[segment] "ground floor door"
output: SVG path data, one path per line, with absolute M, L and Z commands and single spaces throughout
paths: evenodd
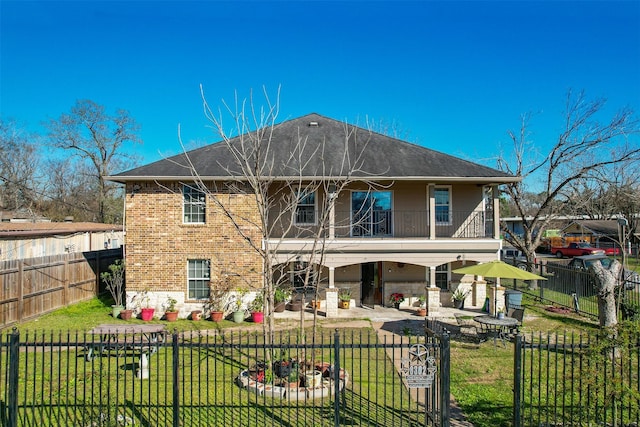
M 375 262 L 371 263 L 365 263 L 361 264 L 361 305 L 372 308 L 376 304 L 381 305 L 382 301 L 382 294 L 380 272 L 382 271 L 380 262 Z

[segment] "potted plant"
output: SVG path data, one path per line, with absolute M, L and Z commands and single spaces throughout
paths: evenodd
M 419 307 L 417 311 L 417 315 L 422 317 L 426 316 L 426 296 L 421 294 L 418 298 Z
M 169 296 L 166 303 L 165 304 L 165 317 L 167 321 L 172 322 L 177 320 L 178 316 L 178 312 L 176 309 L 177 300 L 171 296 Z
M 224 316 L 225 307 L 227 303 L 228 295 L 228 289 L 222 286 L 211 286 L 209 289 L 209 296 L 207 300 L 204 304 L 205 313 L 207 313 L 211 321 L 219 322 L 223 320 Z
M 351 300 L 351 289 L 349 288 L 341 288 L 338 294 L 339 302 L 339 307 L 343 309 L 349 309 Z
M 140 309 L 141 317 L 142 321 L 149 321 L 153 319 L 155 309 L 149 306 L 150 299 L 149 298 L 148 290 L 146 289 L 138 293 L 137 293 L 134 299 L 136 307 Z
M 312 310 L 315 310 L 320 309 L 321 303 L 320 299 L 312 299 L 311 301 L 310 299 L 309 305 Z
M 461 288 L 457 288 L 453 293 L 451 298 L 455 308 L 459 309 L 463 309 L 464 307 L 464 302 L 466 298 L 469 293 L 469 291 L 465 291 Z
M 236 292 L 235 301 L 235 309 L 233 313 L 233 321 L 236 323 L 243 323 L 245 315 L 245 310 L 242 308 L 243 304 L 244 295 L 246 294 L 246 290 L 242 289 L 238 289 Z
M 389 302 L 397 309 L 399 309 L 400 304 L 405 300 L 404 295 L 401 293 L 392 293 L 390 296 Z
M 125 308 L 123 304 L 123 294 L 125 267 L 121 260 L 117 260 L 108 267 L 109 271 L 100 274 L 100 278 L 105 282 L 107 290 L 109 290 L 114 301 L 112 308 L 112 317 L 117 318 L 122 310 Z
M 274 296 L 274 312 L 283 312 L 285 309 L 287 300 L 290 298 L 291 294 L 290 290 L 279 287 L 275 289 Z
M 263 296 L 259 293 L 253 300 L 250 304 L 249 308 L 251 312 L 252 320 L 255 323 L 262 323 L 264 319 L 263 304 Z

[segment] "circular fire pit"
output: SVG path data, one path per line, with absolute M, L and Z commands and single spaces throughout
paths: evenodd
M 307 369 L 301 373 L 299 363 L 292 361 L 278 361 L 273 364 L 273 370 L 267 369 L 265 363 L 258 363 L 254 366 L 241 372 L 235 381 L 239 386 L 262 396 L 268 396 L 276 398 L 295 400 L 326 398 L 332 396 L 335 392 L 334 370 L 332 365 L 324 362 L 315 363 L 314 369 Z M 342 391 L 349 381 L 349 376 L 347 371 L 340 369 L 339 376 L 339 390 Z

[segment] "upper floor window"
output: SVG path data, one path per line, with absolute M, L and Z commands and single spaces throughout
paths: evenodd
M 436 224 L 451 224 L 451 192 L 449 187 L 437 187 L 434 189 L 435 209 L 435 216 Z
M 316 206 L 316 192 L 309 192 L 302 190 L 298 190 L 298 198 L 296 207 L 295 220 L 295 225 L 310 224 L 315 224 L 316 220 L 315 218 Z
M 390 236 L 392 233 L 392 195 L 391 191 L 353 191 L 351 194 L 351 206 L 352 236 L 374 237 L 385 236 Z
M 188 260 L 187 272 L 188 288 L 188 299 L 205 299 L 209 297 L 210 267 L 210 261 L 205 259 L 195 259 L 193 260 Z
M 187 185 L 183 185 L 183 213 L 184 223 L 205 223 L 206 199 L 206 195 L 204 192 L 193 186 Z

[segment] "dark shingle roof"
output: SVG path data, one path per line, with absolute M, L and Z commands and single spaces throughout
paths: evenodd
M 346 169 L 344 159 L 346 146 L 352 163 L 357 162 L 360 167 L 354 176 L 359 177 L 405 180 L 426 179 L 443 182 L 464 181 L 494 183 L 513 182 L 519 179 L 506 173 L 439 152 L 313 113 L 305 116 L 278 124 L 274 127 L 270 142 L 268 158 L 272 159 L 272 169 L 262 174 L 278 177 L 298 176 L 301 163 L 304 178 L 343 176 Z M 170 180 L 190 178 L 194 175 L 191 165 L 202 179 L 225 179 L 242 176 L 231 152 L 224 142 L 219 142 L 115 175 L 107 178 L 119 182 L 147 180 Z M 237 147 L 243 138 L 231 138 L 230 143 Z M 296 147 L 301 147 L 301 155 L 297 155 Z M 345 142 L 347 133 L 349 137 L 348 145 Z

